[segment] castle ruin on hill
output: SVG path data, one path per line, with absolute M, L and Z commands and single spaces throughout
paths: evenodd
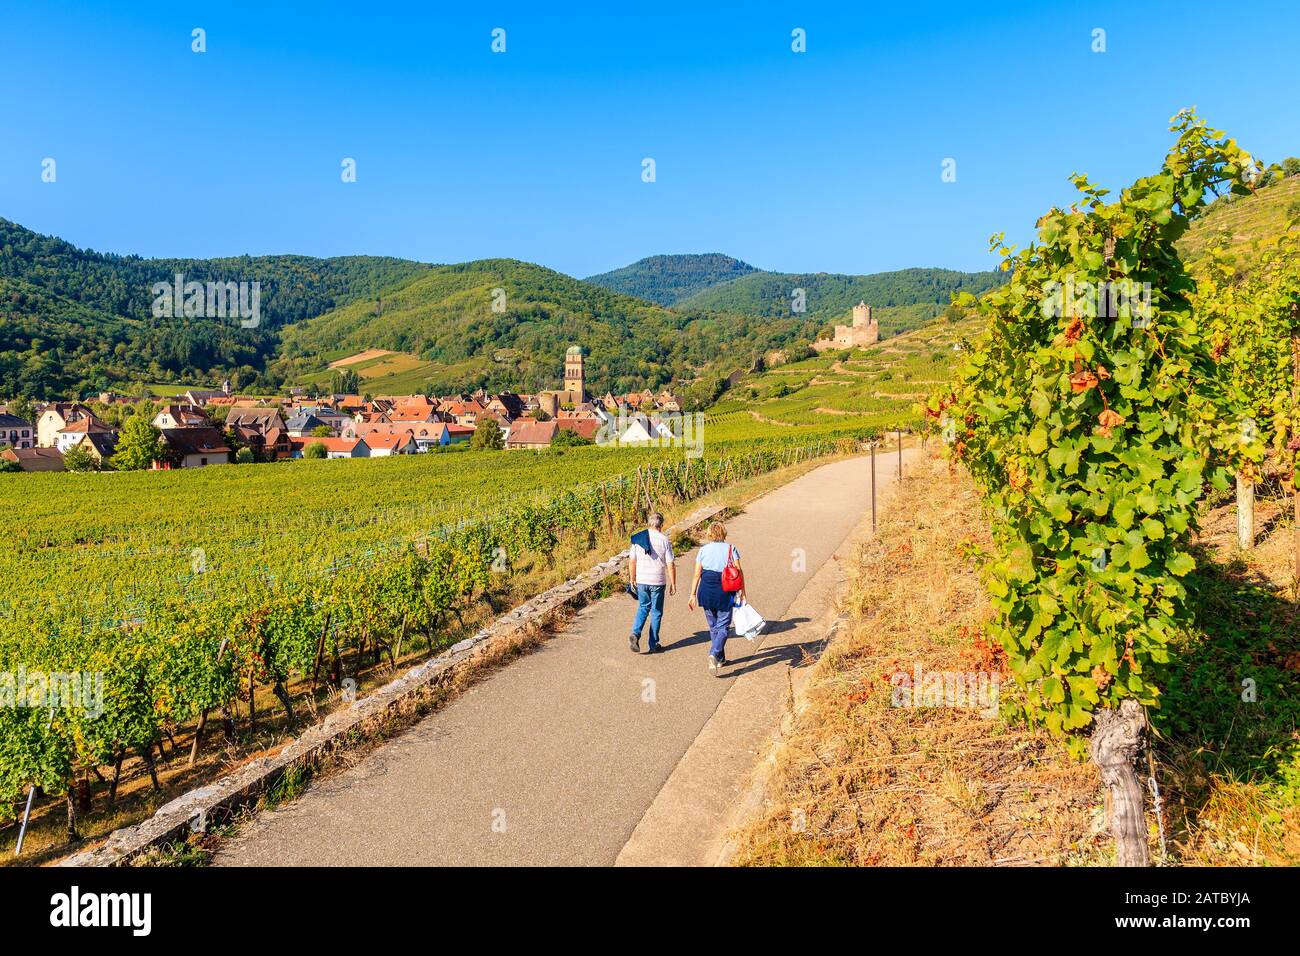
M 812 348 L 819 352 L 825 350 L 865 347 L 876 344 L 879 340 L 879 323 L 873 316 L 871 307 L 861 301 L 852 310 L 852 325 L 836 325 L 833 338 L 818 340 L 812 344 Z

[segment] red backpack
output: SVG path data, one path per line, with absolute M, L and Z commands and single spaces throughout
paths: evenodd
M 734 559 L 734 548 L 730 548 L 728 562 L 721 574 L 721 587 L 724 592 L 731 593 L 739 592 L 744 586 L 743 573 Z

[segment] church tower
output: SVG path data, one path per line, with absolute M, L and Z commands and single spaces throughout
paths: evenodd
M 564 389 L 567 400 L 575 404 L 581 403 L 586 400 L 585 382 L 584 357 L 580 346 L 575 345 L 568 348 L 565 357 Z

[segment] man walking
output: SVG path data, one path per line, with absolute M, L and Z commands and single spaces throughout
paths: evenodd
M 640 637 L 648 616 L 650 626 L 648 653 L 661 652 L 660 631 L 666 587 L 669 595 L 675 594 L 675 559 L 669 539 L 663 532 L 663 515 L 656 512 L 647 517 L 648 528 L 632 536 L 632 543 L 629 560 L 629 580 L 635 584 L 638 606 L 629 639 L 629 647 L 635 654 L 640 652 Z

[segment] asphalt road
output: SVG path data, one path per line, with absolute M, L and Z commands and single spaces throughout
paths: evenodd
M 780 640 L 729 640 L 723 678 L 707 671 L 707 632 L 702 613 L 685 607 L 695 552 L 678 555 L 679 589 L 666 601 L 662 655 L 632 654 L 626 641 L 636 602 L 620 594 L 582 609 L 559 636 L 501 670 L 348 769 L 320 780 L 298 799 L 257 818 L 223 845 L 213 862 L 218 865 L 611 865 L 739 675 L 787 664 L 793 629 L 804 625 L 810 644 L 816 641 L 807 600 L 797 604 L 798 616 L 786 618 L 811 576 L 829 559 L 870 508 L 870 458 L 856 458 L 828 464 L 757 500 L 729 523 L 729 539 L 740 551 L 751 602 L 767 619 Z M 893 477 L 894 456 L 884 454 L 877 463 L 881 494 Z M 767 681 L 778 694 L 784 682 Z

